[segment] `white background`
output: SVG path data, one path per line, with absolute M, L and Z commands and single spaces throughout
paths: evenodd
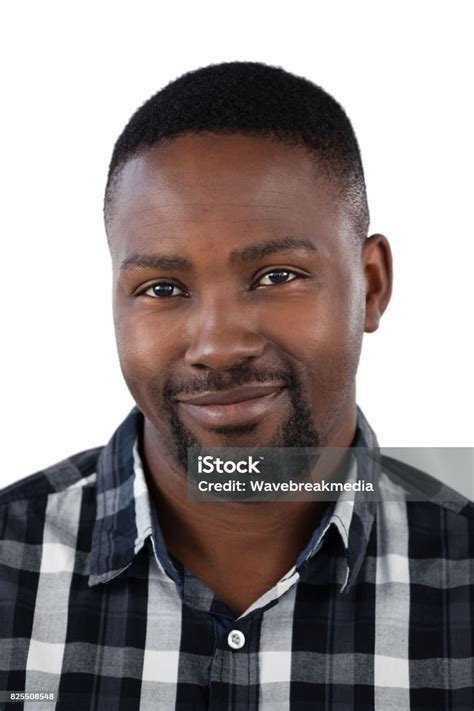
M 358 379 L 358 400 L 385 447 L 448 447 L 473 445 L 472 388 L 473 159 L 472 42 L 471 2 L 461 2 L 268 2 L 256 0 L 236 3 L 186 2 L 43 2 L 3 3 L 2 8 L 1 212 L 2 398 L 2 445 L 0 487 L 77 451 L 105 443 L 133 404 L 119 371 L 112 326 L 110 265 L 102 221 L 102 196 L 112 145 L 133 111 L 154 92 L 185 71 L 213 62 L 243 59 L 276 64 L 319 83 L 344 105 L 358 134 L 365 168 L 372 219 L 371 232 L 380 231 L 389 237 L 394 252 L 395 284 L 393 299 L 377 333 L 366 335 Z

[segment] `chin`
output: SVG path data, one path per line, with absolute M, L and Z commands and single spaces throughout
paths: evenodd
M 281 446 L 274 443 L 280 439 L 278 432 L 271 434 L 259 432 L 258 424 L 251 424 L 235 427 L 225 427 L 212 429 L 204 436 L 195 437 L 201 447 L 262 447 Z

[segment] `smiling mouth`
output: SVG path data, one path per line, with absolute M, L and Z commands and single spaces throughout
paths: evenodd
M 237 427 L 257 420 L 271 413 L 280 403 L 286 391 L 284 383 L 272 383 L 270 384 L 252 385 L 226 390 L 201 393 L 200 395 L 177 396 L 176 400 L 182 413 L 204 427 Z

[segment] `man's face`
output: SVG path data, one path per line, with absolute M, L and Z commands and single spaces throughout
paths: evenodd
M 154 429 L 159 441 L 185 467 L 187 446 L 323 446 L 355 398 L 354 381 L 360 353 L 365 315 L 365 286 L 361 247 L 356 246 L 343 203 L 312 155 L 301 148 L 266 139 L 237 135 L 186 135 L 149 149 L 125 165 L 117 188 L 109 234 L 114 272 L 114 318 L 121 369 L 134 400 Z

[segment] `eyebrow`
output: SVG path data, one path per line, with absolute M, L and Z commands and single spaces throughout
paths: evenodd
M 229 256 L 229 264 L 246 264 L 282 251 L 291 252 L 303 250 L 317 252 L 317 248 L 310 240 L 288 236 L 282 238 L 269 240 L 265 242 L 247 246 L 243 248 L 232 251 Z M 133 268 L 148 268 L 178 271 L 190 271 L 194 265 L 186 258 L 174 255 L 142 254 L 134 254 L 122 261 L 120 268 L 121 272 Z
M 282 238 L 270 240 L 263 243 L 248 246 L 241 249 L 232 251 L 229 256 L 229 262 L 232 264 L 241 264 L 254 261 L 281 251 L 291 252 L 304 250 L 309 251 L 318 251 L 316 246 L 310 240 L 288 236 Z
M 192 270 L 192 263 L 188 260 L 182 257 L 171 255 L 141 254 L 135 254 L 121 261 L 120 271 L 125 271 L 134 268 L 148 268 L 178 271 Z

